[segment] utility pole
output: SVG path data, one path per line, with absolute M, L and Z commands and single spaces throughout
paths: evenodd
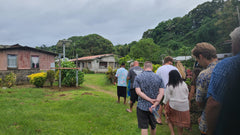
M 60 70 L 61 66 L 61 54 L 59 54 L 59 90 L 61 90 L 61 68 Z
M 238 6 L 236 6 L 238 15 L 238 19 L 239 25 L 240 27 L 240 17 L 239 10 Z
M 63 58 L 65 62 L 65 46 L 69 46 L 72 41 L 73 40 L 69 40 L 63 39 L 64 40 L 59 40 L 59 41 L 58 45 L 61 46 L 62 44 L 63 48 Z
M 76 87 L 78 87 L 78 69 L 76 69 Z M 76 68 L 78 68 L 78 54 L 76 54 Z

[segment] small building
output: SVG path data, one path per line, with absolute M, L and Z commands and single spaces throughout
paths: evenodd
M 178 56 L 174 58 L 173 57 L 174 61 L 183 61 L 192 59 L 192 56 Z M 233 56 L 232 55 L 232 53 L 219 53 L 221 54 L 217 54 L 218 61 L 219 60 L 221 60 L 225 58 Z
M 118 64 L 115 60 L 114 54 L 103 54 L 99 55 L 89 56 L 78 58 L 78 67 L 80 67 L 80 71 L 81 70 L 85 68 L 89 69 L 89 70 L 94 72 L 97 73 L 104 73 L 108 71 L 108 66 L 110 66 L 114 69 L 117 69 L 118 68 Z M 70 60 L 68 61 L 72 61 L 76 63 L 76 59 L 72 59 Z
M 57 56 L 57 54 L 55 53 L 42 50 L 26 46 L 22 46 L 18 44 L 14 45 L 0 45 L 0 78 L 5 78 L 3 77 L 11 72 L 13 72 L 17 75 L 17 79 L 16 83 L 19 84 L 23 84 L 27 82 L 28 82 L 27 74 L 28 75 L 35 73 L 40 72 L 40 70 L 50 70 L 51 66 L 55 67 L 54 63 L 55 61 L 55 56 Z

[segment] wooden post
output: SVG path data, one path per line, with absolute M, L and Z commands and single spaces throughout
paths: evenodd
M 78 70 L 77 68 L 76 71 L 76 87 L 78 87 Z M 76 67 L 78 68 L 78 54 L 76 54 Z
M 240 17 L 238 5 L 237 7 L 236 5 L 238 17 L 239 27 L 240 25 Z
M 59 85 L 59 90 L 61 90 L 61 69 L 59 69 Z M 61 54 L 59 54 L 59 68 L 61 67 Z

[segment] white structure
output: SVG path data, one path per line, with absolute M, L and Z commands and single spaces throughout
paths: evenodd
M 104 73 L 108 71 L 108 66 L 110 66 L 114 69 L 117 69 L 118 67 L 118 63 L 115 61 L 114 54 L 104 54 L 100 55 L 89 56 L 78 58 L 78 67 L 80 67 L 81 72 L 83 68 L 87 68 L 91 71 L 95 72 L 96 73 Z M 76 59 L 72 59 L 70 60 L 68 61 L 72 61 L 76 63 Z
M 189 60 L 193 57 L 191 56 L 178 56 L 174 58 L 173 57 L 174 61 L 182 61 Z M 232 53 L 220 53 L 222 54 L 217 54 L 217 58 L 220 60 L 221 60 L 227 57 L 231 57 L 232 55 Z
M 192 58 L 192 56 L 178 56 L 172 59 L 175 61 L 183 61 L 188 60 Z

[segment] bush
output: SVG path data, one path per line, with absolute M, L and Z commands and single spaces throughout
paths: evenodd
M 0 88 L 2 85 L 2 79 L 0 77 Z
M 76 84 L 76 70 L 72 69 L 69 69 L 67 73 L 66 74 L 66 75 L 63 80 L 63 83 L 67 86 L 75 86 Z M 84 73 L 80 71 L 78 71 L 78 85 L 82 84 L 84 81 Z
M 47 73 L 47 79 L 50 83 L 51 87 L 52 86 L 54 81 L 55 81 L 55 72 L 52 70 L 48 70 Z
M 83 68 L 82 71 L 84 74 L 94 74 L 94 71 L 91 71 L 87 68 Z
M 44 84 L 47 78 L 47 73 L 43 72 L 39 73 L 37 73 L 29 75 L 28 78 L 30 79 L 30 83 L 36 86 L 37 87 L 43 87 Z
M 63 85 L 70 86 L 75 86 L 76 82 L 76 70 L 74 69 L 64 69 L 66 70 L 61 70 L 61 78 Z M 62 61 L 61 64 L 62 67 L 75 68 L 76 68 L 76 66 L 73 62 L 69 61 Z M 82 84 L 84 81 L 84 73 L 80 71 L 78 71 L 78 85 Z M 59 69 L 56 73 L 56 77 L 59 81 Z
M 113 70 L 111 66 L 109 66 L 108 68 L 108 72 L 107 70 L 106 75 L 109 81 L 113 84 L 115 81 L 115 75 L 117 70 Z
M 152 64 L 153 68 L 153 70 L 152 71 L 156 73 L 157 69 L 162 65 L 158 64 Z
M 15 86 L 16 78 L 16 74 L 12 72 L 10 73 L 9 74 L 5 76 L 4 81 L 4 85 L 9 88 L 11 88 L 14 84 Z

